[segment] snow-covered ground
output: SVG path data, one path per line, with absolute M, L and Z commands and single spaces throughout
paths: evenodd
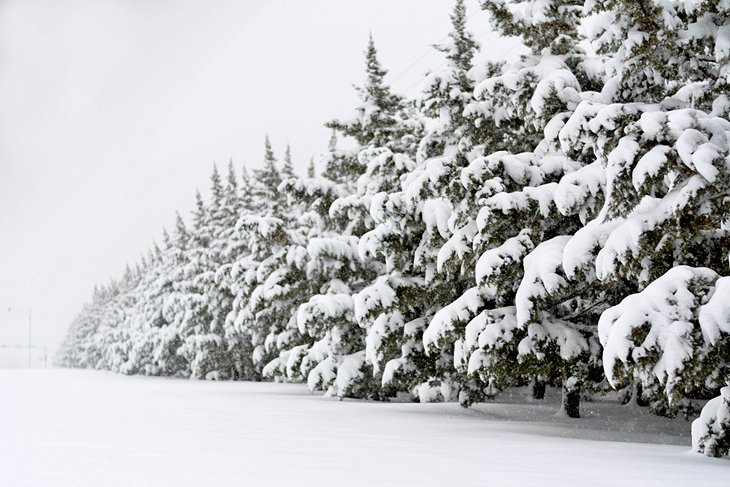
M 9 486 L 328 486 L 481 486 L 572 485 L 713 486 L 728 485 L 730 462 L 689 453 L 688 423 L 647 416 L 643 410 L 598 403 L 584 405 L 582 420 L 555 418 L 555 398 L 549 398 L 546 404 L 486 404 L 467 410 L 452 404 L 373 403 L 333 400 L 310 394 L 303 385 L 209 382 L 119 376 L 101 372 L 58 370 L 0 370 L 0 485 Z

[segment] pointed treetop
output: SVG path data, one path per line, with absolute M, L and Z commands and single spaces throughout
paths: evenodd
M 447 58 L 462 71 L 467 72 L 472 66 L 472 60 L 478 49 L 478 45 L 473 36 L 466 28 L 467 15 L 466 6 L 464 0 L 457 0 L 450 17 L 452 24 L 452 31 L 449 33 L 450 41 L 448 45 L 435 46 L 438 50 L 445 53 Z
M 161 255 L 162 251 L 160 247 L 156 241 L 154 242 L 153 243 L 153 247 L 151 250 L 151 252 L 153 252 L 155 257 L 157 258 Z
M 229 159 L 227 180 L 227 185 L 226 189 L 229 196 L 235 193 L 238 187 L 238 183 L 235 169 L 234 167 L 232 158 Z
M 466 28 L 466 8 L 464 0 L 457 0 L 451 15 L 452 29 L 446 42 L 432 46 L 438 51 L 444 53 L 447 60 L 444 70 L 429 77 L 429 82 L 425 85 L 422 97 L 418 102 L 424 114 L 437 122 L 419 148 L 419 157 L 427 158 L 438 154 L 442 154 L 447 146 L 457 148 L 468 149 L 471 145 L 466 134 L 473 132 L 474 122 L 464 117 L 464 100 L 471 98 L 474 91 L 474 81 L 467 75 L 472 66 L 472 60 L 478 49 L 478 45 L 471 33 Z
M 288 179 L 294 177 L 294 173 L 291 152 L 291 148 L 289 144 L 287 144 L 285 155 L 284 164 L 282 170 L 282 175 L 283 179 Z
M 330 140 L 329 138 L 328 148 L 330 152 L 335 152 L 337 149 L 337 141 L 338 143 L 337 135 L 337 131 L 333 129 L 331 135 Z
M 366 69 L 368 84 L 374 86 L 382 85 L 384 78 L 387 73 L 387 70 L 383 69 L 377 57 L 377 50 L 375 46 L 374 40 L 371 32 L 369 35 L 369 41 L 365 52 L 366 60 Z
M 269 136 L 268 137 L 268 133 L 265 137 L 265 148 L 264 165 L 264 169 L 270 170 L 271 169 L 276 169 L 276 158 L 273 151 Z
M 180 213 L 176 210 L 176 228 L 175 235 L 176 243 L 185 244 L 188 239 L 188 231 L 185 223 Z
M 313 156 L 310 160 L 307 172 L 307 177 L 310 178 L 315 178 L 316 176 L 316 170 Z
M 243 164 L 242 165 L 241 174 L 242 188 L 246 188 L 250 186 L 250 175 L 247 167 L 245 163 Z
M 281 182 L 281 176 L 276 166 L 276 160 L 268 134 L 265 139 L 265 152 L 263 168 L 255 171 L 256 180 L 265 188 L 265 191 L 269 193 L 268 198 L 276 198 L 278 186 Z
M 401 122 L 406 118 L 406 106 L 402 97 L 392 93 L 389 86 L 383 81 L 387 71 L 382 68 L 377 57 L 377 51 L 371 34 L 365 53 L 366 63 L 366 79 L 364 85 L 356 87 L 362 104 L 356 109 L 357 115 L 353 119 L 345 121 L 335 120 L 328 122 L 326 126 L 353 138 L 363 147 L 372 146 L 379 147 L 396 146 L 415 125 Z M 399 152 L 402 148 L 392 147 Z
M 162 242 L 165 249 L 170 248 L 172 241 L 171 237 L 169 233 L 166 228 L 163 227 L 163 231 Z
M 251 209 L 251 199 L 252 195 L 253 179 L 247 167 L 244 162 L 241 169 L 241 190 L 239 194 L 240 198 L 239 201 L 240 208 Z
M 218 171 L 217 166 L 214 161 L 213 170 L 211 176 L 211 191 L 213 199 L 213 203 L 217 205 L 223 199 L 224 193 L 220 175 Z
M 204 220 L 206 212 L 205 203 L 200 191 L 196 188 L 195 198 L 196 200 L 195 205 L 195 209 L 193 212 L 193 218 L 194 224 L 196 228 L 200 228 Z
M 389 88 L 384 81 L 387 71 L 381 65 L 377 56 L 377 50 L 371 33 L 369 37 L 368 45 L 365 52 L 367 81 L 363 89 L 369 96 L 373 98 L 376 104 L 381 107 L 385 106 L 391 103 L 392 95 Z

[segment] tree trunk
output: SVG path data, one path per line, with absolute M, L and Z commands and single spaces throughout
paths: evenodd
M 531 386 L 532 392 L 532 398 L 536 400 L 540 400 L 544 399 L 545 395 L 546 387 L 546 382 L 539 377 L 533 377 Z
M 561 409 L 565 415 L 571 418 L 580 418 L 580 389 L 576 387 L 569 388 L 563 383 L 562 396 L 562 404 Z
M 631 392 L 631 396 L 629 400 L 626 404 L 627 406 L 634 407 L 638 407 L 639 403 L 640 388 L 639 384 L 634 384 L 632 387 Z

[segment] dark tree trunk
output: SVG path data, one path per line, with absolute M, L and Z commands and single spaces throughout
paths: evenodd
M 545 396 L 546 386 L 546 382 L 539 377 L 534 377 L 532 381 L 531 387 L 532 391 L 532 398 L 538 400 L 542 400 Z
M 566 415 L 571 418 L 580 418 L 580 388 L 567 389 L 563 384 L 562 397 L 562 409 L 565 414 Z

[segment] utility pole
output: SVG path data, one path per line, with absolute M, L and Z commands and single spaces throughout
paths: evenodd
M 29 306 L 28 319 L 28 367 L 32 369 L 32 307 Z

